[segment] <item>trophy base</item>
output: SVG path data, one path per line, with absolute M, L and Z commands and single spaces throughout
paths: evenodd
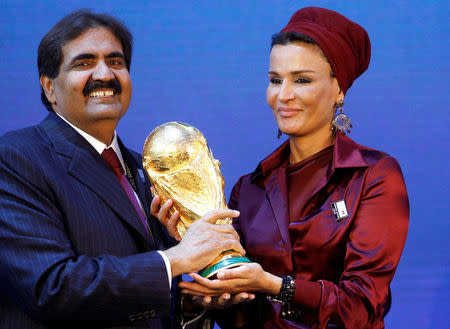
M 237 267 L 243 264 L 247 263 L 251 263 L 251 261 L 237 252 L 233 250 L 228 250 L 223 252 L 210 264 L 204 269 L 200 273 L 201 277 L 209 278 L 213 277 L 219 270 Z

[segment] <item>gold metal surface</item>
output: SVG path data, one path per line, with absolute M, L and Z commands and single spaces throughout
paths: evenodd
M 183 237 L 191 223 L 203 216 L 208 211 L 227 208 L 224 193 L 224 180 L 219 168 L 220 164 L 213 156 L 202 133 L 194 127 L 180 122 L 169 122 L 156 127 L 146 139 L 143 150 L 143 164 L 157 193 L 161 198 L 161 205 L 171 198 L 174 204 L 169 211 L 171 216 L 176 209 L 181 214 L 177 226 L 178 233 Z M 220 269 L 235 267 L 251 261 L 234 250 L 225 250 L 199 274 L 207 278 L 213 277 Z M 233 219 L 227 218 L 218 220 L 215 224 L 231 224 Z
M 177 224 L 178 233 L 183 237 L 191 223 L 199 218 L 209 211 L 217 209 L 227 209 L 224 193 L 224 180 L 219 168 L 220 164 L 213 156 L 202 133 L 194 127 L 180 122 L 169 122 L 156 127 L 146 139 L 143 150 L 143 164 L 157 193 L 161 198 L 161 205 L 169 199 L 173 199 L 174 205 L 169 212 L 171 216 L 176 209 L 180 214 L 180 218 Z M 225 219 L 217 222 L 231 224 L 231 219 Z

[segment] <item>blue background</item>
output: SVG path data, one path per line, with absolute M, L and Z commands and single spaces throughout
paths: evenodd
M 212 1 L 184 1 L 180 0 L 139 2 L 97 1 L 0 1 L 0 135 L 8 131 L 40 122 L 48 113 L 40 103 L 40 90 L 36 65 L 37 47 L 41 38 L 57 21 L 72 10 L 85 7 L 117 16 L 127 24 L 136 39 L 131 72 L 133 83 L 133 99 L 128 112 L 119 125 L 118 132 L 127 145 L 139 151 L 148 133 L 158 124 L 174 120 L 188 122 L 203 131 L 215 155 L 221 162 L 228 196 L 233 184 L 242 174 L 252 171 L 260 160 L 282 142 L 276 139 L 277 129 L 270 110 L 265 101 L 270 37 L 284 26 L 295 11 L 303 6 L 314 5 L 333 9 L 356 21 L 368 31 L 372 44 L 372 59 L 368 71 L 356 81 L 347 94 L 345 110 L 353 122 L 351 137 L 361 144 L 382 150 L 396 157 L 402 167 L 409 193 L 411 208 L 410 230 L 402 259 L 392 284 L 393 306 L 386 319 L 386 328 L 447 328 L 450 308 L 449 207 L 449 107 L 449 2 L 443 1 Z

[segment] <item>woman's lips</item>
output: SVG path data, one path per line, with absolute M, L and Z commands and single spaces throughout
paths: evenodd
M 298 113 L 303 110 L 296 108 L 278 108 L 278 110 L 277 111 L 280 117 L 287 118 L 292 117 L 298 114 Z

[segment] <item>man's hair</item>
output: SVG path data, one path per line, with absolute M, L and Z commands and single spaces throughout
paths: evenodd
M 122 44 L 123 51 L 127 69 L 130 70 L 132 51 L 132 36 L 127 27 L 114 17 L 104 14 L 96 14 L 86 9 L 82 9 L 71 13 L 62 19 L 51 29 L 47 33 L 42 39 L 39 45 L 37 62 L 38 66 L 39 77 L 46 76 L 51 79 L 56 78 L 59 74 L 60 67 L 62 60 L 62 47 L 67 43 L 75 39 L 88 30 L 93 28 L 102 27 L 109 29 Z M 53 111 L 51 104 L 48 100 L 42 87 L 41 88 L 41 101 L 49 111 Z

